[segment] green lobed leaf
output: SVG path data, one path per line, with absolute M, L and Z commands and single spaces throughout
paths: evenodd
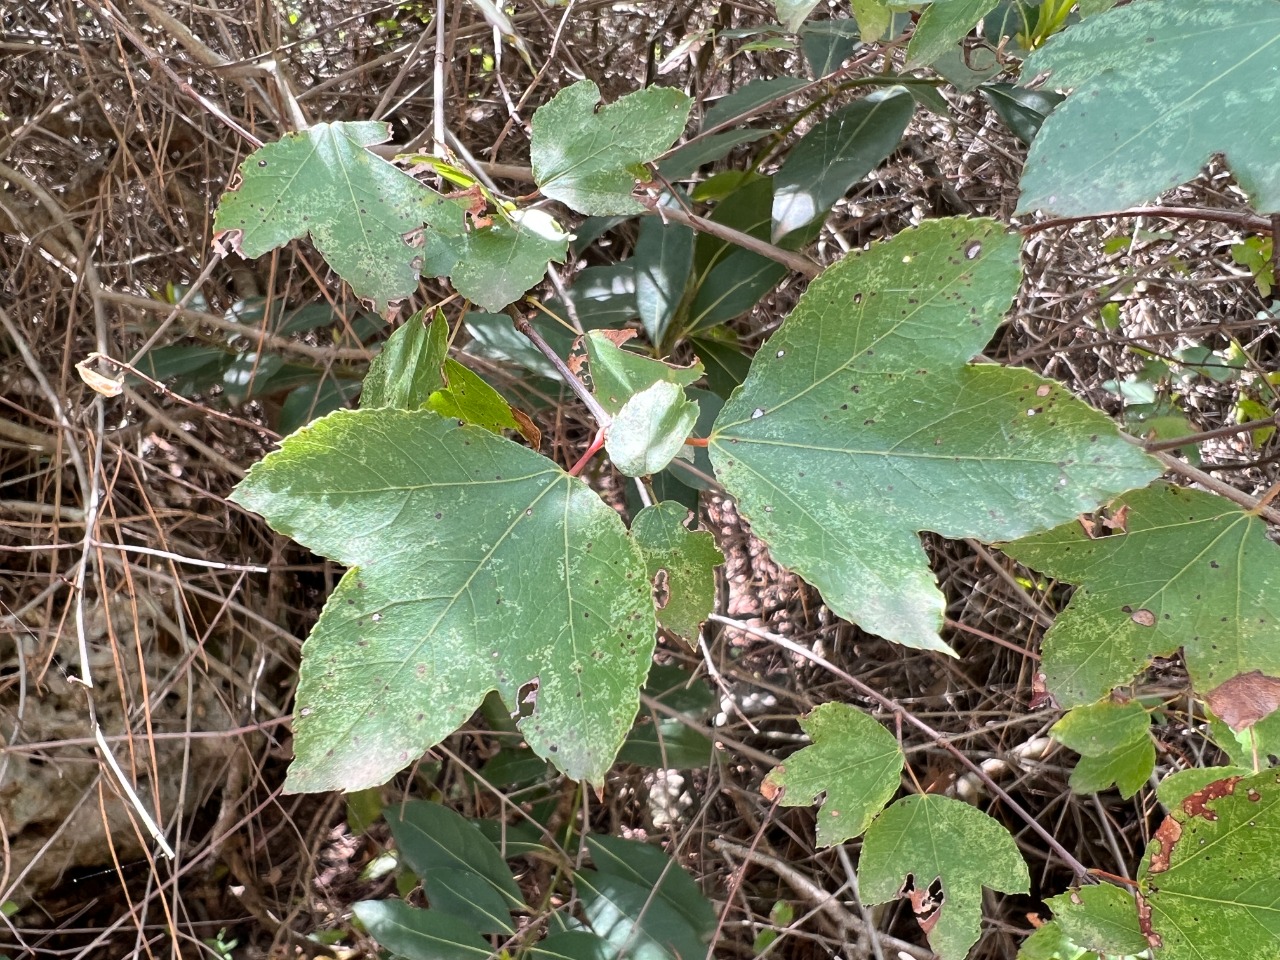
M 1071 710 L 1050 729 L 1051 737 L 1083 756 L 1100 757 L 1140 740 L 1149 738 L 1150 717 L 1138 702 L 1119 703 L 1108 700 L 1097 703 L 1079 706 Z
M 1006 530 L 1032 531 L 1065 521 L 1114 494 L 1156 477 L 1156 464 L 1118 436 L 1111 422 L 1055 384 L 1022 370 L 967 363 L 993 334 L 1019 283 L 1018 239 L 990 220 L 935 220 L 842 260 L 811 284 L 787 320 L 755 357 L 748 379 L 726 404 L 708 441 L 715 472 L 775 559 L 815 584 L 832 610 L 871 632 L 906 645 L 950 652 L 938 635 L 944 606 L 917 534 L 926 529 L 948 536 L 1000 540 Z
M 531 157 L 534 178 L 544 194 L 586 215 L 637 214 L 646 209 L 630 195 L 637 179 L 633 170 L 663 153 L 683 132 L 692 101 L 677 89 L 652 87 L 636 91 L 611 104 L 599 107 L 601 96 L 597 84 L 584 79 L 560 91 L 553 99 L 535 112 L 532 122 Z
M 1273 0 L 1141 0 L 1094 16 L 1054 37 L 1025 61 L 1021 75 L 1028 79 L 1049 71 L 1051 86 L 1074 91 L 1046 120 L 1031 148 L 1024 171 L 1018 214 L 1039 209 L 1065 216 L 1081 216 L 1124 208 L 1149 199 L 1196 176 L 1213 154 L 1223 153 L 1239 184 L 1259 212 L 1280 211 L 1280 5 Z
M 608 431 L 605 446 L 613 465 L 626 477 L 644 477 L 661 471 L 680 453 L 698 418 L 698 406 L 686 398 L 681 387 L 674 383 L 660 381 L 631 396 L 614 417 Z
M 943 960 L 963 960 L 981 932 L 982 886 L 1008 894 L 1030 892 L 1029 874 L 1012 835 L 997 821 L 963 801 L 932 794 L 904 797 L 887 808 L 870 826 L 864 838 L 858 873 L 862 898 L 868 904 L 883 903 L 900 897 L 905 877 L 910 876 L 916 890 L 924 894 L 936 879 L 942 884 L 942 902 L 930 916 L 934 924 L 928 935 L 929 944 Z
M 820 846 L 833 846 L 861 835 L 897 790 L 905 761 L 897 740 L 878 721 L 852 706 L 836 702 L 820 704 L 799 722 L 813 742 L 770 771 L 765 780 L 765 791 L 782 789 L 781 806 L 811 805 L 821 794 L 826 796 L 817 818 L 817 841 Z
M 836 201 L 887 157 L 897 146 L 915 110 L 914 100 L 903 86 L 874 91 L 864 98 L 842 108 L 816 125 L 793 147 L 775 176 L 772 216 L 774 240 L 781 238 L 825 215 Z
M 996 7 L 1000 0 L 935 0 L 921 15 L 907 48 L 907 64 L 909 68 L 928 66 L 955 47 L 989 11 Z
M 1065 706 L 1089 702 L 1134 679 L 1155 656 L 1169 656 L 1180 647 L 1196 690 L 1205 693 L 1231 677 L 1257 670 L 1280 677 L 1280 646 L 1275 643 L 1280 616 L 1280 553 L 1267 539 L 1265 524 L 1219 496 L 1162 483 L 1126 494 L 1114 501 L 1111 512 L 1126 511 L 1126 531 L 1091 539 L 1077 520 L 1001 547 L 1009 556 L 1045 574 L 1080 585 L 1043 640 L 1043 669 L 1049 691 Z
M 1129 742 L 1108 753 L 1094 756 L 1082 756 L 1070 775 L 1069 785 L 1074 792 L 1081 794 L 1089 794 L 1108 789 L 1113 785 L 1117 787 L 1123 799 L 1129 799 L 1147 783 L 1154 769 L 1156 757 L 1154 744 L 1148 734 L 1141 739 Z
M 459 293 L 488 312 L 494 313 L 518 299 L 545 276 L 549 261 L 563 262 L 566 255 L 568 235 L 560 232 L 557 225 L 537 209 L 509 221 L 499 218 L 491 225 L 471 232 L 465 237 L 458 262 L 451 268 L 450 279 Z
M 232 498 L 311 550 L 349 566 L 304 646 L 295 720 L 295 760 L 287 776 L 290 790 L 358 789 L 383 782 L 462 724 L 492 689 L 512 708 L 521 703 L 520 688 L 537 681 L 536 707 L 519 725 L 531 748 L 573 778 L 600 784 L 634 718 L 653 649 L 656 625 L 644 561 L 616 514 L 582 482 L 534 452 L 475 426 L 461 426 L 430 411 L 338 411 L 300 431 L 249 471 Z
M 663 572 L 665 576 L 664 596 L 659 599 L 657 617 L 660 625 L 692 643 L 696 640 L 699 627 L 713 611 L 715 595 L 715 570 L 724 560 L 710 532 L 693 532 L 685 526 L 691 514 L 682 504 L 662 502 L 643 509 L 632 523 L 631 532 L 645 558 L 651 580 Z
M 1159 960 L 1232 960 L 1245 957 L 1255 960 L 1274 960 L 1280 956 L 1280 889 L 1276 868 L 1276 837 L 1280 832 L 1280 771 L 1273 770 L 1250 777 L 1219 780 L 1183 800 L 1161 824 L 1148 846 L 1138 879 L 1140 893 L 1139 924 Z
M 433 208 L 443 203 L 438 194 L 366 148 L 389 139 L 389 124 L 370 122 L 320 123 L 261 147 L 244 160 L 239 169 L 240 185 L 222 196 L 214 220 L 215 239 L 223 239 L 244 256 L 252 259 L 309 234 L 315 247 L 361 299 L 371 301 L 380 311 L 417 290 L 421 254 L 408 242 L 433 216 Z
M 1133 895 L 1115 886 L 1104 883 L 1073 890 L 1046 901 L 1063 933 L 1076 945 L 1099 953 L 1116 956 L 1141 953 L 1149 947 L 1138 925 L 1137 907 Z
M 425 307 L 407 320 L 388 338 L 381 351 L 372 361 L 364 381 L 360 399 L 361 408 L 393 407 L 399 409 L 416 409 L 425 404 L 432 393 L 444 385 L 442 370 L 448 347 L 448 325 L 439 310 L 433 321 L 424 325 Z
M 492 954 L 489 944 L 463 921 L 443 913 L 415 908 L 397 900 L 384 899 L 356 902 L 352 908 L 356 917 L 375 940 L 395 956 L 404 960 L 487 960 Z

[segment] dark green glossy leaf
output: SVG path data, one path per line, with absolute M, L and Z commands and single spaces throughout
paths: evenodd
M 880 37 L 888 26 L 890 16 L 887 10 L 879 6 L 879 0 L 857 0 L 862 4 L 878 11 L 883 11 L 883 18 L 836 19 L 810 22 L 800 30 L 802 48 L 811 73 L 816 78 L 824 77 L 836 70 L 862 45 L 863 39 L 873 42 Z
M 606 835 L 590 834 L 585 839 L 594 864 L 601 875 L 613 876 L 632 881 L 649 889 L 653 896 L 669 904 L 704 942 L 708 942 L 716 927 L 716 912 L 691 877 L 660 849 L 650 844 Z
M 1273 0 L 1143 0 L 1093 16 L 1055 37 L 1027 59 L 1021 75 L 1027 79 L 1048 71 L 1052 86 L 1073 92 L 1046 120 L 1028 155 L 1017 212 L 1042 210 L 1070 217 L 1128 208 L 1196 176 L 1213 154 L 1222 153 L 1255 209 L 1264 212 L 1280 211 L 1280 56 L 1280 5 Z
M 935 0 L 922 14 L 908 45 L 907 57 L 909 67 L 928 66 L 944 54 L 950 52 L 974 27 L 983 16 L 997 5 L 998 0 Z
M 635 299 L 642 325 L 651 343 L 661 349 L 669 326 L 683 300 L 691 272 L 695 235 L 688 226 L 666 222 L 656 216 L 641 220 L 634 254 L 629 262 L 633 265 L 635 280 Z
M 315 419 L 346 406 L 361 393 L 362 385 L 359 380 L 340 380 L 326 378 L 320 381 L 298 387 L 291 391 L 281 405 L 277 428 L 281 434 L 290 434 Z
M 709 329 L 733 319 L 754 307 L 788 272 L 786 267 L 776 261 L 745 249 L 736 249 L 728 252 L 700 285 L 690 311 L 689 330 L 694 331 Z
M 749 112 L 785 94 L 793 92 L 806 85 L 806 80 L 796 77 L 769 78 L 753 79 L 734 92 L 719 98 L 705 113 L 702 124 L 702 129 L 708 129 Z
M 397 900 L 358 901 L 352 908 L 356 917 L 375 940 L 397 957 L 406 960 L 488 960 L 492 954 L 489 944 L 463 921 L 443 913 L 415 908 Z
M 652 87 L 634 92 L 609 105 L 600 106 L 600 91 L 592 81 L 582 80 L 560 91 L 552 100 L 535 112 L 532 122 L 531 156 L 534 178 L 545 195 L 563 202 L 579 213 L 595 215 L 643 213 L 644 207 L 630 196 L 636 181 L 636 168 L 664 152 L 683 132 L 692 101 L 677 89 Z
M 617 960 L 618 953 L 606 940 L 589 931 L 571 930 L 553 934 L 533 946 L 531 953 L 532 960 Z
M 655 769 L 696 769 L 706 767 L 712 757 L 713 744 L 706 736 L 680 720 L 642 705 L 641 714 L 619 753 L 619 761 Z M 645 691 L 647 695 L 666 706 L 699 722 L 704 722 L 715 701 L 705 682 L 674 666 L 657 665 L 652 669 Z
M 311 550 L 350 566 L 304 646 L 295 720 L 295 755 L 288 782 L 292 790 L 356 789 L 381 783 L 462 724 L 492 689 L 515 706 L 522 686 L 538 680 L 537 707 L 519 725 L 533 749 L 573 778 L 600 783 L 635 716 L 639 688 L 650 664 L 656 626 L 644 561 L 614 510 L 548 459 L 496 435 L 425 411 L 338 411 L 306 428 L 253 468 L 232 496 Z
M 786 235 L 825 215 L 850 188 L 884 160 L 897 146 L 914 112 L 914 99 L 900 86 L 878 90 L 836 112 L 816 125 L 793 147 L 776 175 L 772 213 L 775 239 Z
M 979 89 L 982 95 L 1014 134 L 1025 144 L 1030 144 L 1038 132 L 1044 120 L 1065 97 L 1050 90 L 1030 90 L 1009 84 L 985 84 Z
M 427 881 L 439 870 L 456 870 L 469 872 L 483 879 L 491 892 L 498 896 L 506 911 L 523 906 L 523 899 L 509 868 L 495 846 L 478 831 L 474 824 L 442 804 L 425 801 L 391 804 L 383 811 L 403 860 L 422 880 Z
M 750 359 L 743 353 L 735 335 L 726 328 L 713 328 L 689 339 L 696 354 L 704 365 L 709 386 L 719 397 L 727 399 L 733 390 L 745 380 L 750 368 Z
M 695 140 L 671 152 L 658 166 L 659 173 L 669 181 L 685 180 L 692 176 L 704 165 L 724 158 L 735 148 L 743 144 L 752 143 L 772 134 L 772 129 L 748 129 L 728 130 Z
M 938 635 L 944 606 L 916 532 L 927 529 L 948 536 L 999 540 L 1002 530 L 1035 530 L 1063 522 L 1112 495 L 1157 476 L 1156 464 L 1117 435 L 1112 423 L 1053 383 L 1021 370 L 965 362 L 979 352 L 995 330 L 1019 282 L 1019 240 L 991 221 L 937 220 L 835 264 L 810 285 L 793 312 L 757 355 L 747 380 L 725 406 L 710 437 L 709 452 L 719 478 L 775 559 L 815 584 L 833 610 L 873 633 L 912 646 L 948 651 Z

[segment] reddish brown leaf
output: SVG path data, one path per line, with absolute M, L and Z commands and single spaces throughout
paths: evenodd
M 1280 708 L 1280 678 L 1272 677 L 1256 670 L 1231 677 L 1206 695 L 1206 702 L 1215 714 L 1237 732 L 1252 726 Z

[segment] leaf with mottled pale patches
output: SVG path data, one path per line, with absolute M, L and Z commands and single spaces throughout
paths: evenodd
M 1256 210 L 1280 212 L 1280 3 L 1270 0 L 1144 0 L 1095 15 L 1054 37 L 1025 61 L 1021 73 L 1026 81 L 1049 72 L 1048 86 L 1073 90 L 1068 99 L 1047 117 L 1031 147 L 1023 175 L 1019 214 L 1039 210 L 1065 216 L 1083 216 L 1122 209 L 1144 202 L 1196 176 L 1213 155 L 1221 153 Z
M 1043 640 L 1042 668 L 1049 691 L 1066 707 L 1101 699 L 1114 687 L 1130 683 L 1156 657 L 1170 656 L 1180 647 L 1196 691 L 1207 692 L 1232 677 L 1256 671 L 1280 677 L 1280 550 L 1267 539 L 1265 523 L 1218 496 L 1161 483 L 1123 495 L 1112 504 L 1111 514 L 1125 512 L 1125 531 L 1092 538 L 1079 521 L 1005 545 L 1003 551 L 1039 572 L 1080 585 Z
M 367 149 L 388 139 L 389 126 L 380 122 L 320 123 L 255 150 L 239 167 L 240 185 L 223 195 L 214 218 L 215 237 L 225 239 L 244 256 L 252 259 L 309 234 L 315 247 L 358 296 L 383 309 L 417 290 L 422 253 L 409 242 L 445 203 L 439 195 Z
M 601 784 L 634 718 L 655 642 L 656 622 L 644 560 L 616 513 L 585 485 L 542 456 L 479 427 L 460 425 L 433 412 L 384 409 L 336 412 L 302 429 L 252 469 L 232 498 L 267 518 L 276 530 L 349 567 L 304 646 L 295 717 L 295 758 L 287 782 L 292 791 L 353 790 L 382 783 L 463 724 L 490 691 L 496 690 L 514 712 L 525 699 L 520 692 L 536 687 L 535 707 L 519 724 L 531 748 L 573 778 Z
M 825 794 L 817 819 L 817 839 L 820 846 L 830 846 L 860 836 L 897 790 L 905 760 L 898 742 L 878 721 L 853 707 L 840 703 L 821 704 L 799 722 L 814 743 L 795 753 L 766 776 L 763 790 L 769 797 L 782 790 L 781 806 L 805 806 Z
M 649 87 L 624 96 L 614 103 L 601 106 L 599 87 L 586 79 L 563 89 L 533 115 L 530 151 L 534 179 L 546 196 L 563 202 L 578 212 L 591 215 L 637 214 L 646 209 L 631 194 L 643 164 L 656 158 L 682 134 L 693 101 L 682 92 L 670 87 Z
M 867 631 L 906 645 L 950 652 L 938 634 L 945 607 L 917 533 L 999 540 L 1059 524 L 1121 491 L 1148 482 L 1160 473 L 1156 463 L 1119 436 L 1112 422 L 1053 383 L 1024 370 L 969 362 L 993 335 L 1019 284 L 1019 240 L 994 221 L 934 220 L 837 263 L 811 284 L 781 328 L 756 355 L 748 378 L 725 405 L 708 440 L 717 476 L 776 560 L 817 585 L 829 607 Z

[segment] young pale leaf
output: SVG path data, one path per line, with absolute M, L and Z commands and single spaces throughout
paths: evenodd
M 338 411 L 297 433 L 253 467 L 232 498 L 312 550 L 349 566 L 304 646 L 295 723 L 295 755 L 287 782 L 291 791 L 357 789 L 383 782 L 461 725 L 493 689 L 514 709 L 520 706 L 522 689 L 536 684 L 536 706 L 519 725 L 532 749 L 573 778 L 600 784 L 637 712 L 639 691 L 650 663 L 657 628 L 644 561 L 617 514 L 587 487 L 546 458 L 478 427 L 461 426 L 430 411 Z
M 832 610 L 873 633 L 906 645 L 950 652 L 939 636 L 944 604 L 916 533 L 926 529 L 951 537 L 1003 540 L 1003 530 L 1031 531 L 1064 522 L 1117 492 L 1149 481 L 1160 472 L 1155 463 L 1119 436 L 1111 422 L 1055 384 L 1026 371 L 965 362 L 981 350 L 1007 309 L 1019 280 L 1018 239 L 990 220 L 935 220 L 835 264 L 809 286 L 789 318 L 756 356 L 748 379 L 726 404 L 708 441 L 717 475 L 775 559 L 815 584 Z
M 1089 702 L 1106 695 L 1113 687 L 1129 683 L 1156 656 L 1168 656 L 1181 647 L 1195 690 L 1205 693 L 1229 678 L 1256 671 L 1280 678 L 1280 646 L 1275 641 L 1280 620 L 1280 551 L 1267 539 L 1265 524 L 1219 496 L 1163 484 L 1120 496 L 1111 512 L 1125 515 L 1125 531 L 1092 539 L 1078 520 L 1002 547 L 1013 558 L 1041 572 L 1081 585 L 1044 638 L 1042 666 L 1049 691 L 1066 707 Z
M 862 896 L 868 904 L 882 903 L 903 896 L 904 878 L 911 876 L 913 906 L 932 947 L 943 960 L 963 960 L 980 935 L 983 886 L 1008 894 L 1030 892 L 1029 873 L 1012 836 L 1000 823 L 965 802 L 935 794 L 909 796 L 894 803 L 871 824 L 864 839 L 858 874 Z M 931 897 L 929 891 L 935 880 L 941 883 L 941 903 Z
M 1280 211 L 1280 5 L 1273 0 L 1143 0 L 1092 17 L 1052 38 L 1023 63 L 1022 77 L 1029 79 L 1048 71 L 1052 87 L 1075 90 L 1046 120 L 1031 147 L 1023 175 L 1019 214 L 1039 209 L 1065 216 L 1082 216 L 1130 207 L 1192 178 L 1215 153 L 1222 153 L 1255 209 L 1265 212 Z
M 464 921 L 441 912 L 415 908 L 401 901 L 386 899 L 361 901 L 353 905 L 355 916 L 374 939 L 395 956 L 404 960 L 486 960 L 493 955 L 489 944 Z
M 1046 901 L 1063 933 L 1077 946 L 1110 956 L 1140 954 L 1149 947 L 1139 927 L 1136 904 L 1132 895 L 1115 886 L 1104 883 L 1073 890 Z
M 447 357 L 442 367 L 446 384 L 431 394 L 426 403 L 426 407 L 446 417 L 450 417 L 481 426 L 495 434 L 506 430 L 523 431 L 527 428 L 518 421 L 510 404 L 489 384 L 468 368 Z
M 239 169 L 240 185 L 222 196 L 214 220 L 215 240 L 225 240 L 244 257 L 255 258 L 309 233 L 317 250 L 358 296 L 384 311 L 390 302 L 408 297 L 418 288 L 420 252 L 408 242 L 432 217 L 432 209 L 443 202 L 439 195 L 367 149 L 388 139 L 389 125 L 378 122 L 320 123 L 262 147 L 246 158 Z
M 438 312 L 434 320 L 424 326 L 425 308 L 416 313 L 388 338 L 380 353 L 372 361 L 364 381 L 360 401 L 361 408 L 391 407 L 407 410 L 421 408 L 433 392 L 445 385 L 442 368 L 447 355 L 448 326 L 442 314 Z
M 683 133 L 692 101 L 677 89 L 652 87 L 634 92 L 609 105 L 599 107 L 600 91 L 592 81 L 583 80 L 566 88 L 533 114 L 530 151 L 534 178 L 545 195 L 561 201 L 579 213 L 594 215 L 637 214 L 646 209 L 630 195 L 637 179 L 635 169 L 657 157 Z
M 850 188 L 884 160 L 897 146 L 914 112 L 915 103 L 909 92 L 900 86 L 877 91 L 837 111 L 811 129 L 791 150 L 775 177 L 773 208 L 773 235 L 776 240 L 823 216 Z
M 563 262 L 567 248 L 568 235 L 559 232 L 558 227 L 530 217 L 517 220 L 497 220 L 490 226 L 473 231 L 465 239 L 462 254 L 452 269 L 450 279 L 460 294 L 492 314 L 515 301 L 545 276 L 549 261 Z
M 1257 776 L 1219 780 L 1183 800 L 1157 830 L 1147 849 L 1139 876 L 1139 925 L 1159 960 L 1202 960 L 1206 958 L 1273 958 L 1280 955 L 1280 886 L 1277 882 L 1275 837 L 1280 833 L 1280 771 L 1270 770 Z
M 799 722 L 814 743 L 789 757 L 765 777 L 764 790 L 767 797 L 782 789 L 781 806 L 811 805 L 821 794 L 826 796 L 817 818 L 817 841 L 820 846 L 833 846 L 861 835 L 897 790 L 905 761 L 897 740 L 878 721 L 849 705 L 834 702 L 821 704 Z
M 610 458 L 619 471 L 630 477 L 650 476 L 664 469 L 682 449 L 698 418 L 698 406 L 686 398 L 681 386 L 662 380 L 631 396 L 615 416 L 609 428 L 605 446 Z
M 775 0 L 775 6 L 778 20 L 789 32 L 796 33 L 817 4 L 819 0 Z
M 683 505 L 668 501 L 645 508 L 634 519 L 631 531 L 645 558 L 651 580 L 663 572 L 665 579 L 659 590 L 657 618 L 661 626 L 692 642 L 696 640 L 698 628 L 713 611 L 715 584 L 714 570 L 725 561 L 709 532 L 691 532 L 685 525 L 690 513 Z
M 852 10 L 861 32 L 862 39 L 867 42 L 874 42 L 882 39 L 892 21 L 892 13 L 886 0 L 852 0 Z
M 907 65 L 912 68 L 927 66 L 948 52 L 965 37 L 986 14 L 998 5 L 999 0 L 934 0 L 921 16 L 907 48 Z
M 615 416 L 633 396 L 660 382 L 673 384 L 681 388 L 690 386 L 704 374 L 701 364 L 696 362 L 687 367 L 681 367 L 625 350 L 616 343 L 614 339 L 602 332 L 589 331 L 585 340 L 594 395 L 604 409 Z

